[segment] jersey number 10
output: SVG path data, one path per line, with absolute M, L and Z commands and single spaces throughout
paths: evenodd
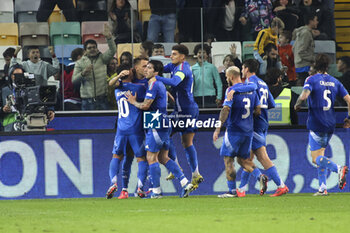
M 126 98 L 123 97 L 119 99 L 117 105 L 118 103 L 118 118 L 124 117 L 122 118 L 128 117 L 130 111 L 129 110 L 129 105 L 126 99 Z

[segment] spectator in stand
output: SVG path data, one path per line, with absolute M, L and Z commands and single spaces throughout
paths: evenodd
M 344 56 L 340 58 L 337 63 L 337 67 L 338 71 L 342 73 L 343 74 L 339 79 L 344 86 L 347 90 L 349 93 L 350 91 L 350 57 L 348 56 Z
M 305 22 L 304 20 L 307 15 L 312 15 L 316 14 L 317 17 L 319 22 L 317 28 L 312 29 L 313 36 L 315 40 L 335 40 L 335 36 L 333 32 L 334 28 L 334 26 L 332 23 L 332 16 L 333 12 L 328 11 L 324 6 L 317 1 L 315 0 L 303 0 L 301 5 L 299 6 L 300 12 L 299 17 L 299 21 L 298 26 L 302 26 Z
M 136 11 L 132 9 L 130 4 L 128 0 L 115 0 L 111 5 L 110 9 L 108 13 L 112 23 L 113 33 L 115 37 L 115 44 L 122 43 L 131 43 L 131 27 L 133 26 L 134 33 L 133 31 L 134 36 L 133 41 L 136 42 L 141 42 L 141 37 L 137 30 L 137 25 L 136 25 L 138 20 Z M 133 14 L 133 17 L 130 15 Z M 133 19 L 133 21 L 130 20 Z
M 315 58 L 314 50 L 315 46 L 312 30 L 317 28 L 318 22 L 318 17 L 314 14 L 309 14 L 304 17 L 305 21 L 305 26 L 300 27 L 294 30 L 293 34 L 294 46 L 293 44 L 294 61 L 296 69 L 297 77 L 297 85 L 302 87 L 310 69 L 310 66 L 313 65 Z
M 153 60 L 157 60 L 162 62 L 164 66 L 171 62 L 171 59 L 165 57 L 165 53 L 164 46 L 161 44 L 155 44 L 153 47 L 152 56 L 148 59 Z
M 254 39 L 257 35 L 262 29 L 269 28 L 273 18 L 272 8 L 272 4 L 270 0 L 245 0 L 245 6 L 239 20 L 242 24 L 242 25 L 246 25 L 249 19 L 252 27 L 250 32 L 254 34 Z
M 274 3 L 274 7 L 273 11 L 277 17 L 281 19 L 284 22 L 285 26 L 285 30 L 292 31 L 297 27 L 297 23 L 299 18 L 298 13 L 299 15 L 299 11 L 298 7 L 292 4 L 292 0 L 276 0 Z
M 292 33 L 289 31 L 284 31 L 279 35 L 279 39 L 278 52 L 283 66 L 287 67 L 287 71 L 286 72 L 288 79 L 289 86 L 295 86 L 296 84 L 296 76 L 294 60 L 294 56 L 292 48 L 292 45 L 290 44 L 292 37 Z
M 145 41 L 141 43 L 140 48 L 140 56 L 149 58 L 150 56 L 151 58 L 152 54 L 154 43 L 151 41 Z
M 77 62 L 75 66 L 72 80 L 74 85 L 76 83 L 81 83 L 80 91 L 80 95 L 82 99 L 82 110 L 108 110 L 107 91 L 107 84 L 106 80 L 107 72 L 106 73 L 107 67 L 106 66 L 113 57 L 116 52 L 116 46 L 113 40 L 112 35 L 107 24 L 105 24 L 103 34 L 106 38 L 108 45 L 109 49 L 103 54 L 97 49 L 97 45 L 96 41 L 92 40 L 87 40 L 84 44 L 85 53 L 83 57 Z
M 133 58 L 131 53 L 127 51 L 123 52 L 120 56 L 119 61 L 120 59 L 120 65 L 128 65 L 131 69 L 132 65 L 132 62 Z M 118 73 L 120 73 L 119 69 L 117 72 Z
M 197 41 L 201 41 L 201 9 L 199 9 L 203 7 L 203 0 L 181 0 L 183 1 L 178 1 L 180 2 L 178 6 L 180 8 L 178 12 L 178 22 L 179 36 L 178 41 L 180 42 Z
M 60 9 L 63 10 L 63 13 L 67 21 L 78 21 L 76 9 L 74 5 L 72 0 L 41 0 L 36 17 L 38 22 L 46 22 L 57 4 Z
M 10 47 L 8 48 L 3 52 L 3 56 L 5 61 L 4 70 L 5 77 L 9 76 L 8 75 L 8 73 L 10 66 L 12 56 L 13 57 L 15 50 L 14 48 Z
M 271 69 L 272 68 L 276 68 L 280 70 L 282 69 L 282 64 L 279 58 L 277 47 L 274 43 L 270 43 L 265 47 L 264 52 L 264 56 L 261 61 L 259 60 L 258 60 L 260 64 L 259 71 L 259 77 L 265 81 L 266 81 L 265 77 L 267 70 Z
M 36 85 L 47 85 L 47 81 L 49 77 L 54 75 L 60 71 L 59 61 L 58 60 L 54 52 L 54 48 L 51 46 L 49 46 L 49 50 L 51 55 L 52 55 L 52 65 L 49 63 L 41 60 L 40 57 L 40 52 L 39 47 L 35 46 L 30 46 L 28 50 L 28 54 L 29 60 L 25 61 L 22 62 L 22 65 L 25 71 L 34 74 L 36 82 Z M 11 60 L 11 66 L 12 66 L 18 63 L 17 60 L 17 55 L 21 48 L 19 45 L 14 52 L 14 56 Z
M 278 34 L 282 33 L 283 30 L 285 26 L 282 20 L 278 18 L 274 18 L 271 23 L 271 27 L 261 30 L 256 38 L 254 45 L 254 58 L 258 60 L 261 64 L 261 58 L 265 55 L 264 52 L 266 46 L 270 43 L 277 45 Z
M 118 67 L 118 59 L 113 57 L 110 61 L 107 66 L 107 83 L 109 83 L 109 81 L 118 75 L 117 71 Z M 107 95 L 110 108 L 114 110 L 115 108 L 116 110 L 118 106 L 117 105 L 114 90 L 115 92 L 115 88 L 108 85 L 108 91 Z
M 212 64 L 207 61 L 208 57 L 210 53 L 210 48 L 208 44 L 203 44 L 203 51 L 202 48 L 202 44 L 197 44 L 194 49 L 194 53 L 197 57 L 197 63 L 191 67 L 193 75 L 194 82 L 193 91 L 194 98 L 197 103 L 199 107 L 216 107 L 220 106 L 222 98 L 222 83 L 217 68 Z M 204 97 L 204 103 L 202 102 Z M 204 71 L 202 70 L 204 66 Z M 215 86 L 213 85 L 215 81 Z
M 159 40 L 159 34 L 161 31 L 163 38 L 163 42 L 174 42 L 174 38 L 176 25 L 176 0 L 166 0 L 168 1 L 160 0 L 150 0 L 150 8 L 152 13 L 148 24 L 147 37 L 147 41 L 158 42 Z
M 64 73 L 64 110 L 81 110 L 80 86 L 80 83 L 77 83 L 77 85 L 73 85 L 72 78 L 75 65 L 77 61 L 81 59 L 84 54 L 84 49 L 80 48 L 76 48 L 71 52 L 71 56 L 72 62 L 68 64 L 65 68 Z

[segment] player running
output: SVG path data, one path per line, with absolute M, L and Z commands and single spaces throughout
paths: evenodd
M 315 67 L 317 74 L 311 76 L 306 79 L 304 85 L 303 90 L 294 107 L 298 111 L 303 101 L 308 100 L 308 112 L 307 127 L 310 131 L 309 136 L 309 142 L 311 153 L 313 163 L 317 165 L 319 184 L 319 190 L 313 196 L 328 196 L 326 182 L 328 170 L 332 172 L 338 173 L 338 185 L 341 190 L 346 186 L 346 175 L 348 172 L 348 167 L 338 165 L 326 157 L 324 156 L 326 148 L 331 138 L 336 126 L 336 120 L 334 108 L 334 102 L 337 96 L 341 97 L 346 101 L 348 108 L 348 115 L 344 122 L 344 128 L 350 128 L 350 96 L 342 84 L 338 80 L 326 73 L 329 63 L 329 59 L 327 55 L 323 54 L 319 54 L 316 58 Z
M 180 44 L 172 47 L 171 62 L 164 67 L 164 73 L 171 73 L 171 78 L 166 78 L 158 76 L 156 77 L 157 81 L 161 81 L 166 85 L 170 85 L 172 88 L 172 94 L 175 99 L 175 103 L 174 114 L 177 120 L 186 122 L 187 119 L 197 119 L 199 112 L 197 104 L 194 100 L 192 91 L 193 79 L 190 65 L 186 61 L 186 56 L 188 56 L 189 52 L 187 47 Z M 192 183 L 195 189 L 197 189 L 199 184 L 205 179 L 200 175 L 198 167 L 197 151 L 193 143 L 196 127 L 191 127 L 183 128 L 177 127 L 173 129 L 172 134 L 179 132 L 181 133 L 182 144 L 185 150 L 186 157 L 192 172 Z M 171 155 L 173 160 L 176 160 L 176 152 L 172 145 L 170 156 Z
M 137 96 L 129 92 L 126 94 L 128 102 L 138 108 L 138 109 L 156 111 L 155 113 L 152 113 L 152 122 L 157 119 L 161 123 L 159 128 L 147 128 L 145 148 L 147 151 L 147 160 L 149 164 L 149 170 L 153 186 L 152 192 L 150 194 L 150 198 L 158 198 L 162 197 L 161 193 L 160 182 L 161 171 L 159 165 L 159 163 L 163 164 L 169 171 L 171 171 L 180 182 L 183 189 L 182 190 L 180 197 L 188 197 L 189 193 L 194 190 L 193 186 L 187 179 L 176 163 L 168 158 L 169 140 L 169 128 L 163 128 L 162 121 L 168 121 L 166 108 L 167 106 L 167 94 L 166 89 L 163 83 L 155 79 L 156 75 L 162 75 L 163 67 L 162 63 L 160 61 L 152 60 L 147 65 L 145 73 L 146 78 L 150 80 L 148 89 L 146 93 L 145 100 L 142 102 L 137 101 Z
M 250 158 L 250 153 L 253 135 L 253 115 L 260 115 L 260 103 L 257 95 L 255 91 L 239 93 L 234 94 L 231 101 L 228 100 L 226 95 L 222 110 L 221 110 L 219 119 L 222 124 L 227 120 L 227 127 L 222 146 L 219 154 L 224 157 L 227 181 L 229 191 L 225 197 L 232 197 L 237 195 L 235 191 L 235 183 L 234 158 L 237 157 L 237 162 L 244 168 L 251 172 L 256 179 L 260 181 L 261 195 L 267 190 L 267 177 L 261 173 Z M 227 93 L 231 91 L 235 87 L 244 85 L 240 77 L 238 68 L 238 71 L 238 75 L 229 75 L 227 78 L 230 83 L 232 83 L 232 87 L 228 88 Z M 218 138 L 222 126 L 216 128 L 213 135 L 213 141 L 215 142 Z M 229 73 L 233 73 L 237 72 L 236 67 L 229 67 L 227 71 Z
M 272 179 L 277 186 L 278 187 L 276 191 L 272 196 L 280 196 L 287 193 L 289 190 L 280 177 L 278 173 L 276 168 L 270 159 L 267 153 L 266 148 L 266 139 L 268 127 L 269 126 L 268 119 L 268 109 L 275 107 L 274 99 L 268 88 L 267 84 L 262 80 L 255 75 L 258 70 L 258 64 L 256 60 L 252 59 L 248 59 L 243 62 L 242 71 L 243 79 L 247 82 L 252 82 L 256 84 L 257 88 L 256 92 L 259 98 L 261 105 L 261 114 L 254 118 L 254 134 L 252 144 L 252 148 L 251 159 L 253 159 L 255 155 L 262 166 L 263 166 L 268 177 Z M 241 181 L 239 189 L 237 191 L 237 195 L 240 197 L 244 197 L 248 184 L 250 175 L 247 171 L 243 170 L 241 176 Z M 260 192 L 260 195 L 264 194 Z

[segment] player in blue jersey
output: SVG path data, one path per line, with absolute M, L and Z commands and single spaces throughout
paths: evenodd
M 254 118 L 254 132 L 252 144 L 251 160 L 256 156 L 258 160 L 264 168 L 267 175 L 270 179 L 272 179 L 277 186 L 277 190 L 272 196 L 280 196 L 287 193 L 289 190 L 288 188 L 281 179 L 278 173 L 276 168 L 270 159 L 267 153 L 266 148 L 266 139 L 268 127 L 269 126 L 268 119 L 268 109 L 275 107 L 275 103 L 273 97 L 268 88 L 267 84 L 262 80 L 255 75 L 258 70 L 258 64 L 256 60 L 252 59 L 248 59 L 243 62 L 242 71 L 243 79 L 247 82 L 253 82 L 258 86 L 256 91 L 260 101 L 261 105 L 261 114 Z M 237 189 L 237 195 L 244 198 L 246 189 L 248 185 L 250 175 L 247 171 L 243 170 L 241 176 L 241 181 L 239 189 Z
M 171 62 L 164 67 L 164 73 L 171 73 L 171 78 L 166 78 L 158 76 L 156 77 L 157 81 L 161 81 L 166 85 L 170 85 L 172 88 L 172 94 L 175 99 L 175 107 L 173 115 L 175 115 L 178 121 L 182 120 L 184 121 L 192 119 L 197 119 L 199 112 L 197 104 L 194 100 L 192 91 L 193 87 L 193 79 L 190 65 L 186 61 L 186 57 L 189 52 L 187 47 L 183 45 L 176 45 L 172 47 Z M 192 144 L 196 129 L 195 127 L 191 127 L 183 128 L 177 127 L 173 129 L 172 134 L 179 132 L 181 133 L 182 144 L 185 150 L 187 160 L 190 166 L 192 173 L 192 183 L 197 190 L 199 184 L 205 179 L 199 174 L 197 154 L 195 146 Z M 175 151 L 172 146 L 170 154 L 175 161 L 176 158 Z
M 132 161 L 134 153 L 137 159 L 139 165 L 138 178 L 139 180 L 138 185 L 138 189 L 141 189 L 145 181 L 147 174 L 147 162 L 145 157 L 145 153 L 143 149 L 144 133 L 142 127 L 142 111 L 127 102 L 126 94 L 127 90 L 133 93 L 137 93 L 138 99 L 139 101 L 143 101 L 145 95 L 146 89 L 143 85 L 135 84 L 131 83 L 131 76 L 129 76 L 129 71 L 125 70 L 108 83 L 112 86 L 119 86 L 115 90 L 115 94 L 118 107 L 118 118 L 117 131 L 112 152 L 113 157 L 110 163 L 109 173 L 111 185 L 106 194 L 107 199 L 112 198 L 117 189 L 117 175 L 119 171 L 119 165 L 122 160 L 125 161 Z M 130 174 L 130 168 L 128 172 L 123 166 L 123 178 L 123 189 L 124 195 L 121 195 L 119 199 L 127 198 L 127 188 L 128 178 Z M 124 154 L 127 154 L 126 158 L 123 160 Z M 120 81 L 122 77 L 124 80 Z M 126 180 L 126 175 L 128 176 Z
M 239 164 L 253 174 L 256 179 L 260 181 L 262 194 L 267 190 L 267 177 L 260 172 L 260 171 L 250 159 L 250 153 L 253 135 L 253 115 L 260 115 L 260 102 L 255 91 L 251 92 L 235 93 L 232 98 L 232 100 L 228 100 L 226 94 L 223 107 L 220 113 L 219 120 L 223 123 L 227 121 L 227 125 L 222 146 L 220 152 L 220 154 L 224 159 L 227 181 L 229 192 L 221 196 L 224 197 L 233 197 L 237 195 L 235 191 L 235 182 L 234 159 L 236 157 Z M 240 77 L 240 73 L 238 67 L 229 67 L 227 70 L 227 81 L 233 85 L 225 92 L 227 93 L 231 91 L 234 87 L 238 87 L 244 85 Z M 215 142 L 218 138 L 222 125 L 218 126 L 213 135 L 213 141 Z
M 311 153 L 313 163 L 317 165 L 319 184 L 320 186 L 318 191 L 313 196 L 328 196 L 326 182 L 328 170 L 332 172 L 338 173 L 338 184 L 340 189 L 344 188 L 346 184 L 346 175 L 348 172 L 348 166 L 341 166 L 336 164 L 325 156 L 325 150 L 332 135 L 335 129 L 336 121 L 334 106 L 334 102 L 337 96 L 341 97 L 346 101 L 348 108 L 348 117 L 343 121 L 345 122 L 344 127 L 350 127 L 350 96 L 342 84 L 338 80 L 326 73 L 329 63 L 329 59 L 327 55 L 323 54 L 319 54 L 316 58 L 315 65 L 316 74 L 309 77 L 305 80 L 303 90 L 294 107 L 298 111 L 303 101 L 308 100 L 308 112 L 307 127 L 310 131 L 309 136 L 309 142 Z
M 146 135 L 145 148 L 147 151 L 147 160 L 149 164 L 149 170 L 153 186 L 150 196 L 152 198 L 161 198 L 160 179 L 161 171 L 159 165 L 159 163 L 163 164 L 167 169 L 171 171 L 180 182 L 182 187 L 181 197 L 187 197 L 192 190 L 193 192 L 193 186 L 187 179 L 179 167 L 174 161 L 169 159 L 168 155 L 170 128 L 163 127 L 163 121 L 168 121 L 166 108 L 167 106 L 167 94 L 166 89 L 163 83 L 155 80 L 155 75 L 162 75 L 163 65 L 160 61 L 152 60 L 147 65 L 145 72 L 146 78 L 150 80 L 149 86 L 144 101 L 139 103 L 137 100 L 137 96 L 128 92 L 127 94 L 128 102 L 138 108 L 138 109 L 156 111 L 152 113 L 147 113 L 152 115 L 151 124 L 156 124 L 156 119 L 159 124 L 157 128 L 148 128 Z

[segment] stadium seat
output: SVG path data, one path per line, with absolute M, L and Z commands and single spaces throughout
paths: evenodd
M 47 46 L 50 44 L 49 41 L 49 27 L 48 23 L 44 22 L 31 22 L 27 23 L 20 23 L 19 27 L 20 41 L 21 46 L 38 45 Z
M 0 45 L 18 45 L 18 27 L 17 23 L 0 23 Z
M 161 43 L 164 47 L 165 52 L 165 56 L 170 56 L 171 54 L 172 48 L 175 44 L 176 46 L 176 43 Z
M 40 3 L 40 0 L 29 0 L 31 1 L 25 0 L 16 0 L 15 3 L 15 15 L 16 21 L 17 23 L 26 22 L 37 22 L 36 17 L 37 11 L 39 7 Z
M 41 60 L 48 62 L 52 64 L 52 57 L 49 51 L 48 46 L 37 46 L 39 47 L 40 55 Z M 29 59 L 28 56 L 28 50 L 29 46 L 26 46 L 22 47 L 22 55 L 23 59 L 21 60 L 25 61 Z
M 107 24 L 108 26 L 108 21 L 89 21 L 87 22 L 82 22 L 81 26 L 82 36 L 82 42 L 83 44 L 86 40 L 91 39 L 95 40 L 98 43 L 106 43 L 106 40 L 104 34 L 103 36 L 104 24 Z
M 151 11 L 149 3 L 149 0 L 145 0 L 141 1 L 138 1 L 138 9 L 140 20 L 142 23 L 142 25 L 145 21 L 149 21 L 151 15 Z
M 51 24 L 53 22 L 66 22 L 66 18 L 65 17 L 58 6 L 56 5 L 48 20 L 48 23 Z
M 335 41 L 327 40 L 315 40 L 315 54 L 319 54 L 322 53 L 326 54 L 330 57 L 331 61 L 331 63 L 335 63 L 336 61 L 336 48 Z
M 79 44 L 80 45 L 59 45 L 55 46 L 55 53 L 61 64 L 62 63 L 65 65 L 67 65 L 72 62 L 71 57 L 71 53 L 74 49 L 79 48 L 83 48 L 83 45 Z
M 5 64 L 5 61 L 3 56 L 2 55 L 5 50 L 10 47 L 14 48 L 15 50 L 16 48 L 16 46 L 0 46 L 0 69 L 4 69 L 3 68 Z M 22 60 L 22 53 L 19 53 L 17 56 L 18 61 L 19 60 Z
M 211 50 L 212 60 L 212 64 L 218 67 L 223 65 L 223 60 L 226 55 L 231 53 L 230 50 L 231 45 L 234 44 L 236 45 L 236 51 L 237 57 L 241 60 L 242 60 L 241 56 L 242 54 L 241 47 L 241 43 L 238 41 L 234 41 L 232 42 L 214 42 L 211 44 L 212 48 Z
M 200 42 L 182 42 L 181 44 L 186 46 L 188 48 L 189 52 L 189 56 L 193 56 L 195 55 L 193 49 L 194 51 L 194 49 L 196 45 L 202 43 Z M 206 44 L 208 44 L 207 42 Z
M 106 0 L 77 0 L 77 6 L 78 16 L 81 22 L 84 21 L 108 21 L 107 4 Z
M 242 47 L 242 61 L 249 59 L 254 58 L 253 54 L 254 46 L 255 41 L 244 41 Z
M 14 8 L 13 1 L 11 0 L 3 0 L 1 4 L 0 5 L 0 23 L 13 23 L 14 21 Z
M 133 57 L 137 57 L 140 56 L 140 47 L 141 43 L 133 43 L 135 44 L 128 43 L 124 43 L 122 44 L 118 44 L 117 47 L 117 55 L 120 56 L 123 52 L 127 51 L 133 54 Z M 133 52 L 132 50 L 133 48 Z
M 341 74 L 337 69 L 337 64 L 330 64 L 328 69 L 328 73 L 332 76 L 338 78 L 342 76 L 342 72 Z
M 50 33 L 51 43 L 52 45 L 73 44 L 81 44 L 80 27 L 80 23 L 78 22 L 53 22 L 50 26 Z

